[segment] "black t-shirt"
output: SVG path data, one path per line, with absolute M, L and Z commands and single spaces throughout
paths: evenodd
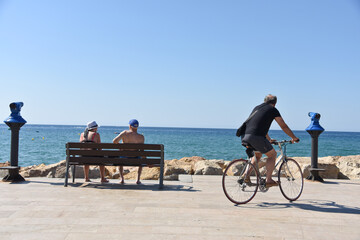
M 269 104 L 265 103 L 264 103 L 255 107 L 252 113 L 257 110 L 258 110 L 255 114 L 246 124 L 246 129 L 245 134 L 250 134 L 258 136 L 266 136 L 273 120 L 277 117 L 281 116 L 279 112 L 276 108 Z

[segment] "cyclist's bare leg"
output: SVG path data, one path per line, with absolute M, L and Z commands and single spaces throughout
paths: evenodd
M 272 173 L 275 167 L 275 162 L 277 154 L 275 150 L 276 149 L 273 149 L 265 153 L 268 158 L 267 157 L 266 168 L 266 183 L 272 183 L 276 182 L 272 179 Z
M 261 159 L 262 153 L 260 152 L 255 152 L 255 156 L 252 158 L 251 162 L 254 166 L 258 166 L 256 164 L 257 161 Z M 248 176 L 249 177 L 251 173 L 254 170 L 249 168 L 249 166 L 246 171 L 243 175 L 242 177 Z
M 262 155 L 262 153 L 260 152 L 255 152 L 255 156 L 257 161 L 259 161 L 261 159 Z M 252 162 L 254 165 L 255 166 L 256 166 L 255 163 L 256 165 L 255 158 L 253 158 Z

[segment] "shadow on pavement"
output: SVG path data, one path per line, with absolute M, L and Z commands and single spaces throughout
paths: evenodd
M 163 189 L 159 189 L 158 184 L 144 183 L 140 184 L 128 183 L 129 184 L 109 183 L 102 184 L 99 182 L 91 182 L 89 183 L 69 183 L 67 188 L 84 188 L 103 189 L 126 190 L 136 190 L 159 191 L 179 191 L 194 192 L 198 192 L 201 190 L 197 190 L 192 187 L 193 186 L 179 185 L 166 185 L 165 183 Z M 38 181 L 28 181 L 28 183 L 45 184 L 56 186 L 60 186 L 65 188 L 63 182 L 58 182 Z
M 158 184 L 120 184 L 116 183 L 96 184 L 89 183 L 91 184 L 80 184 L 77 186 L 73 186 L 77 184 L 72 184 L 68 186 L 75 187 L 93 188 L 100 189 L 104 189 L 125 190 L 141 190 L 160 191 L 178 191 L 197 192 L 201 190 L 197 190 L 190 186 L 180 185 L 164 185 L 163 189 L 159 189 Z
M 271 203 L 265 202 L 258 204 L 256 204 L 256 207 L 259 207 L 273 209 L 279 208 L 277 209 L 286 208 L 297 208 L 305 210 L 322 212 L 329 213 L 336 213 L 355 214 L 360 215 L 360 208 L 356 207 L 347 206 L 339 204 L 333 201 L 319 200 L 302 200 L 297 202 L 289 203 Z

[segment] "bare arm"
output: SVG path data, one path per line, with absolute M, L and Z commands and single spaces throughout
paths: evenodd
M 79 142 L 80 141 L 81 143 L 84 139 L 84 133 L 81 133 L 80 138 Z
M 266 137 L 269 142 L 271 142 L 271 139 L 269 135 L 267 133 Z
M 95 142 L 97 143 L 101 143 L 100 134 L 98 133 L 94 133 L 96 134 L 95 139 L 96 139 Z
M 296 137 L 292 131 L 285 122 L 282 117 L 276 117 L 275 120 L 284 132 L 291 138 L 292 138 L 293 143 L 294 142 L 298 142 L 299 140 L 300 139 Z
M 125 131 L 121 132 L 118 136 L 113 139 L 113 143 L 119 143 L 123 138 Z

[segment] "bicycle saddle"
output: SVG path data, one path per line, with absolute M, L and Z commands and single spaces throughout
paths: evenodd
M 242 141 L 242 145 L 246 148 L 246 154 L 248 155 L 249 159 L 253 157 L 254 155 L 254 149 L 248 142 L 244 141 Z

